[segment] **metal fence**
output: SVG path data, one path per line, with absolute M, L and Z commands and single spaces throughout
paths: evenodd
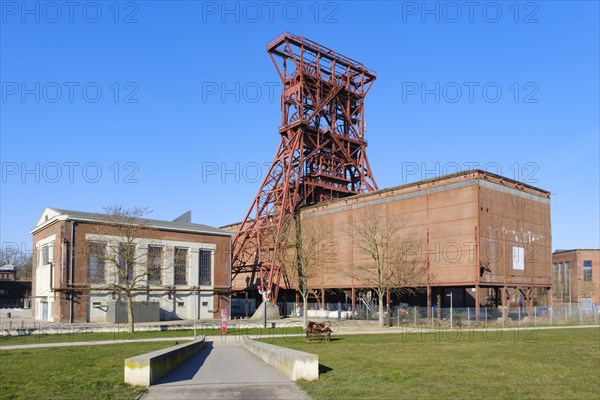
M 395 306 L 390 310 L 384 309 L 384 318 L 389 325 L 421 324 L 428 323 L 447 323 L 451 322 L 457 326 L 498 323 L 527 323 L 537 325 L 573 325 L 600 324 L 600 309 L 595 306 L 581 306 L 577 303 L 555 305 L 555 307 L 535 306 L 530 316 L 526 307 L 516 307 L 510 308 L 506 320 L 502 319 L 502 307 L 480 307 L 478 317 L 475 307 L 465 307 L 442 308 L 438 311 L 436 305 L 428 311 L 427 307 L 405 306 Z M 378 305 L 369 303 L 358 303 L 353 313 L 350 304 L 328 303 L 321 309 L 316 303 L 308 303 L 308 317 L 335 319 L 374 320 L 379 320 Z M 300 317 L 304 314 L 301 306 L 296 308 L 294 303 L 287 304 L 288 316 Z

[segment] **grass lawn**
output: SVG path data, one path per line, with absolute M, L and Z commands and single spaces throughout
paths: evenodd
M 193 329 L 179 330 L 151 331 L 139 331 L 131 335 L 123 330 L 127 328 L 122 325 L 119 329 L 115 328 L 112 332 L 96 332 L 90 331 L 63 333 L 56 332 L 68 332 L 69 326 L 66 324 L 56 326 L 60 326 L 60 330 L 49 328 L 45 330 L 43 334 L 0 336 L 0 346 L 36 344 L 41 343 L 60 343 L 94 341 L 114 341 L 155 338 L 184 337 L 188 337 L 193 340 Z M 265 329 L 261 327 L 236 328 L 236 324 L 230 324 L 227 335 L 232 337 L 236 336 L 249 336 L 254 339 L 267 338 L 275 334 L 301 334 L 304 332 L 302 328 L 297 326 L 286 326 L 283 322 L 280 326 L 274 329 L 269 327 Z M 200 326 L 197 330 L 197 336 L 216 336 L 221 335 L 219 328 L 206 328 L 200 329 Z
M 150 343 L 132 343 L 101 346 L 82 346 L 0 351 L 0 399 L 37 399 L 41 400 L 52 399 L 133 399 L 144 390 L 140 387 L 133 387 L 124 383 L 124 359 L 130 357 L 174 345 L 174 342 L 154 342 Z
M 331 342 L 307 342 L 305 338 L 276 338 L 267 342 L 319 355 L 320 379 L 312 382 L 299 381 L 299 386 L 315 399 L 416 399 L 516 399 L 520 398 L 549 399 L 597 399 L 600 392 L 600 330 L 596 328 L 584 329 L 530 330 L 526 332 L 497 331 L 481 332 L 463 332 L 459 338 L 432 333 L 426 334 L 390 334 L 334 336 Z

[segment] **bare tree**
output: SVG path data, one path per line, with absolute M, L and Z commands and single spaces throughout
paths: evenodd
M 322 229 L 309 226 L 303 226 L 300 215 L 297 213 L 294 217 L 294 224 L 288 235 L 280 240 L 287 242 L 285 248 L 288 250 L 283 253 L 283 263 L 287 277 L 291 284 L 296 286 L 298 292 L 302 298 L 303 308 L 303 324 L 305 328 L 308 324 L 307 315 L 308 298 L 311 291 L 309 284 L 310 279 L 314 278 L 316 269 L 319 264 L 326 263 L 332 254 L 330 243 L 327 239 Z
M 128 332 L 135 333 L 134 306 L 134 299 L 137 294 L 148 289 L 149 285 L 162 285 L 162 271 L 171 267 L 171 263 L 166 262 L 165 251 L 161 246 L 152 246 L 149 237 L 149 227 L 142 217 L 148 213 L 148 209 L 142 208 L 125 209 L 119 206 L 105 208 L 104 218 L 106 223 L 97 225 L 95 232 L 102 242 L 90 242 L 87 249 L 89 262 L 89 273 L 88 280 L 91 286 L 97 282 L 105 283 L 104 270 L 108 273 L 108 287 L 94 285 L 97 290 L 111 290 L 125 296 L 127 304 L 128 326 Z
M 382 328 L 385 322 L 384 317 L 384 296 L 391 291 L 403 293 L 416 291 L 422 285 L 426 275 L 426 268 L 417 258 L 412 250 L 414 242 L 414 234 L 409 233 L 402 235 L 401 231 L 406 225 L 397 217 L 384 218 L 371 211 L 366 213 L 365 218 L 354 225 L 354 240 L 357 248 L 371 259 L 372 263 L 362 263 L 353 266 L 353 271 L 358 274 L 356 278 L 374 289 L 378 297 L 378 312 L 379 324 Z
M 12 265 L 16 268 L 17 280 L 32 280 L 32 254 L 20 248 L 17 243 L 6 243 L 0 250 L 0 266 L 8 265 Z

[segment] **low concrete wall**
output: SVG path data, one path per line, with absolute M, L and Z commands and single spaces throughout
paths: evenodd
M 205 338 L 192 342 L 183 344 L 126 359 L 124 363 L 125 367 L 125 383 L 138 386 L 149 386 L 185 361 L 196 353 L 204 346 Z
M 255 341 L 244 336 L 242 342 L 243 346 L 249 351 L 280 371 L 294 381 L 299 379 L 312 380 L 317 380 L 319 377 L 319 369 L 318 356 L 313 354 L 285 348 L 273 345 Z

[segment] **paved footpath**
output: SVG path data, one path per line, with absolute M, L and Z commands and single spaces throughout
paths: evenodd
M 233 340 L 222 341 L 215 338 L 215 340 L 207 341 L 204 348 L 196 355 L 176 369 L 156 384 L 149 387 L 147 392 L 141 399 L 148 400 L 166 400 L 176 399 L 180 400 L 195 399 L 273 399 L 308 400 L 309 398 L 296 384 L 283 374 L 243 348 L 240 343 Z

